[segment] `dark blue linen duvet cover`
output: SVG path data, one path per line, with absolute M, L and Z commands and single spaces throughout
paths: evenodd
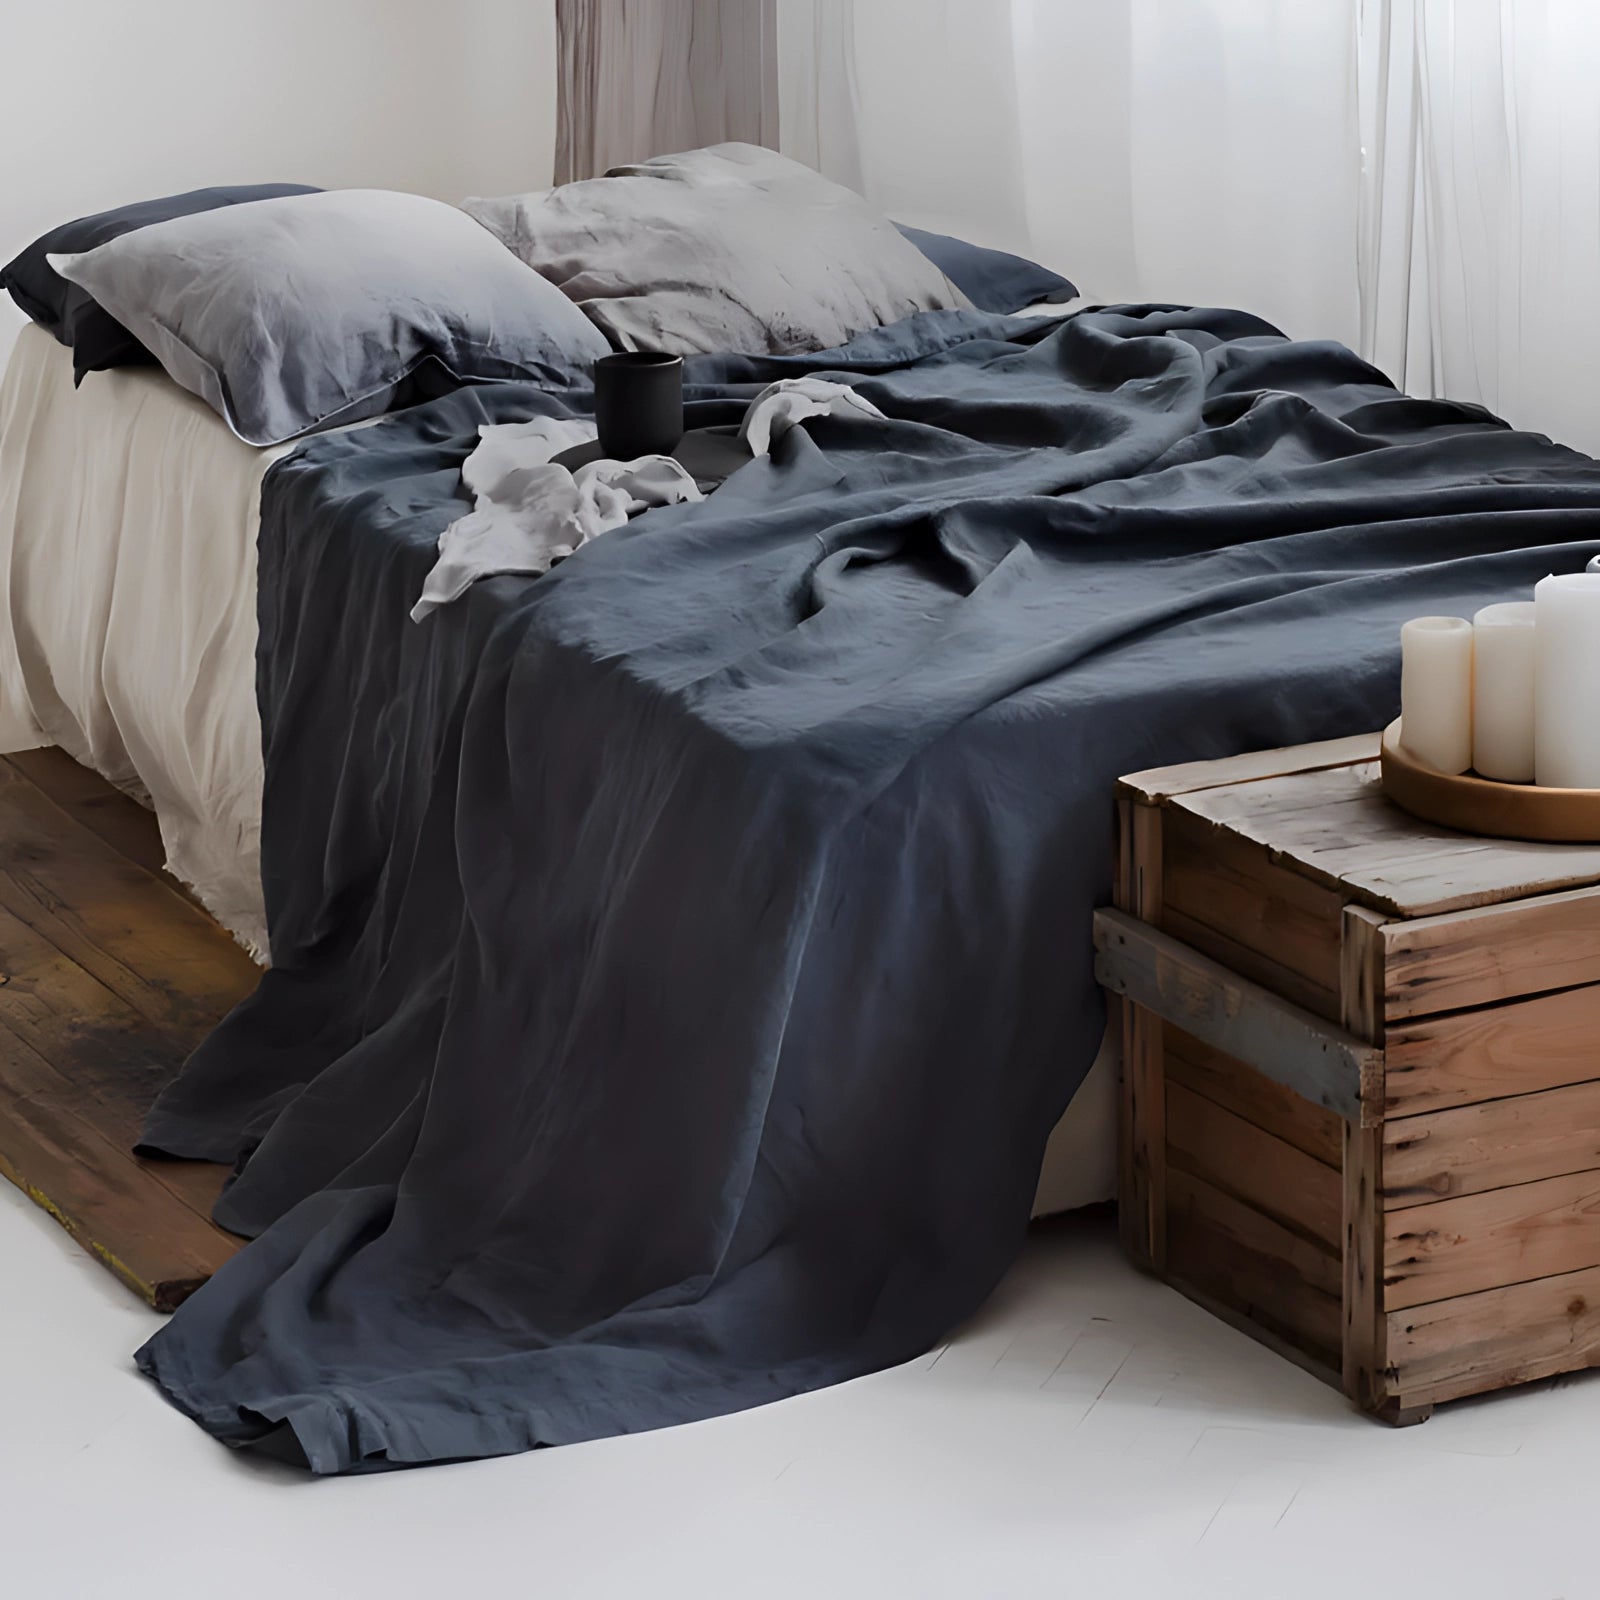
M 149 1342 L 139 1360 L 173 1400 L 215 1435 L 335 1473 L 502 1453 L 706 1417 L 860 1374 L 919 1353 L 982 1303 L 1020 1246 L 1045 1137 L 1093 1058 L 1103 1017 L 1091 975 L 1090 910 L 1108 897 L 1113 779 L 1129 769 L 1374 729 L 1395 712 L 1398 624 L 1417 612 L 1468 613 L 1600 551 L 1600 465 L 1468 407 L 1408 399 L 1342 347 L 1292 342 L 1240 312 L 1131 306 L 1045 324 L 956 312 L 918 316 L 825 356 L 693 362 L 691 426 L 733 422 L 760 383 L 810 369 L 852 380 L 891 420 L 820 420 L 790 434 L 701 505 L 652 512 L 538 579 L 494 578 L 419 627 L 406 620 L 442 527 L 464 509 L 458 471 L 479 423 L 560 411 L 565 402 L 523 387 L 461 392 L 353 434 L 315 439 L 267 478 L 261 535 L 259 688 L 267 761 L 262 861 L 275 965 L 151 1112 L 149 1147 L 242 1164 L 218 1219 L 256 1239 Z

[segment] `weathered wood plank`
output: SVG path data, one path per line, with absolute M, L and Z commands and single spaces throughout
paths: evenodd
M 1600 1364 L 1600 1266 L 1392 1312 L 1387 1319 L 1391 1380 L 1399 1390 L 1437 1402 Z
M 1338 1352 L 1319 1345 L 1315 1350 L 1305 1347 L 1305 1334 L 1286 1332 L 1266 1324 L 1182 1276 L 1170 1273 L 1165 1280 L 1170 1287 L 1212 1316 L 1334 1389 L 1341 1389 L 1340 1375 L 1335 1365 Z M 1319 1310 L 1325 1322 L 1327 1307 L 1325 1303 Z M 1337 1310 L 1337 1301 L 1328 1300 Z
M 1116 911 L 1100 911 L 1095 917 L 1096 975 L 1101 985 L 1349 1120 L 1377 1117 L 1382 1057 L 1380 1051 L 1138 921 Z
M 155 814 L 56 747 L 47 746 L 1 757 L 66 814 L 126 858 L 181 892 L 181 886 L 165 872 L 166 854 Z
M 1337 893 L 1274 864 L 1266 850 L 1174 809 L 1164 813 L 1164 930 L 1265 987 L 1322 1016 L 1338 1017 L 1339 933 L 1343 901 Z M 1178 916 L 1186 920 L 1182 931 L 1175 920 Z
M 1341 1164 L 1343 1118 L 1307 1100 L 1277 1082 L 1170 1025 L 1166 1031 L 1166 1068 L 1168 1080 L 1199 1094 L 1337 1170 Z
M 1600 1265 L 1600 1171 L 1592 1170 L 1390 1211 L 1384 1214 L 1384 1306 L 1392 1311 Z
M 1289 1227 L 1191 1171 L 1175 1167 L 1169 1175 L 1169 1204 L 1171 1215 L 1193 1212 L 1201 1215 L 1218 1234 L 1263 1257 L 1273 1259 L 1307 1285 L 1325 1295 L 1336 1298 L 1341 1292 L 1341 1263 L 1336 1250 Z
M 142 1298 L 157 1309 L 171 1310 L 241 1248 L 243 1242 L 223 1232 L 150 1174 L 128 1152 L 121 1150 L 60 1102 L 41 1098 L 8 1100 L 0 1114 L 0 1173 L 35 1200 Z
M 221 1229 L 211 1219 L 217 1201 L 232 1175 L 231 1167 L 214 1162 L 163 1157 L 134 1156 L 134 1163 L 140 1172 L 183 1204 L 210 1227 L 225 1244 L 225 1251 L 218 1259 L 218 1264 L 242 1247 L 243 1241 Z
M 1386 931 L 1386 1013 L 1391 1020 L 1488 1005 L 1528 995 L 1600 982 L 1600 889 L 1588 888 L 1434 917 L 1390 923 Z
M 1502 1005 L 1390 1023 L 1387 1032 L 1385 1102 L 1387 1115 L 1402 1118 L 1506 1095 L 1548 1089 L 1600 1077 L 1600 1043 L 1596 1037 L 1600 1011 L 1600 988 L 1582 987 L 1510 1002 Z
M 21 1104 L 42 1105 L 88 1129 L 119 1152 L 132 1156 L 149 1102 L 177 1070 L 177 1061 L 143 1057 L 136 1032 L 111 1032 L 115 1045 L 107 1051 L 107 1034 L 94 1034 L 87 1062 L 66 1050 L 54 1062 L 28 1043 L 8 1019 L 0 1018 L 0 1155 L 9 1149 L 15 1158 L 35 1137 L 26 1125 L 20 1134 L 11 1108 Z M 207 1222 L 230 1172 L 227 1167 L 212 1163 L 160 1158 L 131 1157 L 136 1167 Z
M 1160 1271 L 1165 1261 L 1166 1199 L 1166 1157 L 1163 1022 L 1155 1015 L 1126 998 L 1118 1002 L 1120 1042 L 1119 1069 L 1119 1150 L 1118 1173 L 1119 1229 L 1125 1252 L 1137 1263 Z M 1151 806 L 1118 800 L 1117 902 L 1129 916 L 1148 922 L 1159 922 L 1162 908 L 1162 834 L 1160 814 Z
M 208 1219 L 227 1169 L 208 1164 L 139 1159 L 130 1154 L 146 1108 L 210 1026 L 257 982 L 259 971 L 211 919 L 111 842 L 122 838 L 138 849 L 147 818 L 115 820 L 115 807 L 137 812 L 134 801 L 57 769 L 51 778 L 64 800 L 92 802 L 93 830 L 75 802 L 65 809 L 35 789 L 16 762 L 0 762 L 0 1173 L 24 1189 L 151 1304 L 169 1310 L 242 1246 Z
M 1309 831 L 1320 841 L 1324 838 L 1323 818 L 1371 813 L 1384 819 L 1378 831 L 1392 839 L 1404 838 L 1413 844 L 1417 835 L 1408 814 L 1373 805 L 1378 796 L 1379 761 L 1375 759 L 1268 776 L 1257 781 L 1207 787 L 1173 798 L 1172 805 L 1228 828 L 1238 835 L 1281 850 L 1272 839 L 1259 837 L 1258 824 L 1271 819 L 1287 836 L 1297 839 Z
M 1341 1249 L 1341 1203 L 1339 1174 L 1314 1158 L 1177 1083 L 1167 1084 L 1167 1165 L 1201 1179 L 1335 1254 Z
M 1388 1121 L 1384 1128 L 1383 1202 L 1389 1209 L 1490 1190 L 1600 1167 L 1600 1080 Z
M 260 970 L 230 938 L 216 939 L 217 926 L 202 910 L 74 821 L 10 765 L 0 761 L 0 907 L 48 941 L 144 1017 L 197 1041 L 231 1005 L 259 981 Z
M 1238 1210 L 1216 1202 L 1227 1199 L 1189 1174 L 1172 1173 L 1179 1197 L 1168 1223 L 1168 1272 L 1177 1287 L 1226 1307 L 1277 1340 L 1284 1341 L 1323 1377 L 1338 1369 L 1340 1340 L 1340 1300 L 1301 1272 L 1289 1268 L 1274 1247 L 1262 1248 L 1253 1222 L 1240 1227 Z M 1303 1254 L 1296 1259 L 1314 1276 L 1324 1275 L 1315 1257 Z
M 16 1039 L 50 1064 L 61 1081 L 102 1108 L 95 1119 L 106 1135 L 128 1149 L 137 1141 L 144 1110 L 181 1069 L 192 1042 L 158 1027 L 8 911 L 0 909 L 0 963 L 9 979 L 0 989 L 0 1056 L 6 1055 L 5 1039 Z M 16 1051 L 10 1051 L 14 1071 L 17 1065 Z
M 1163 914 L 1162 930 L 1174 940 L 1314 1016 L 1335 1023 L 1339 1012 L 1337 995 L 1286 967 L 1276 965 L 1268 958 L 1231 939 L 1225 934 L 1170 907 Z
M 1355 1404 L 1367 1410 L 1377 1410 L 1389 1396 L 1384 1377 L 1386 1362 L 1379 1195 L 1383 1184 L 1383 1129 L 1346 1123 L 1344 1131 L 1341 1192 L 1342 1254 L 1342 1376 L 1345 1392 Z M 1342 1022 L 1352 1035 L 1380 1048 L 1384 1041 L 1383 980 L 1385 953 L 1382 917 L 1365 907 L 1349 906 L 1344 911 L 1341 956 Z
M 1275 777 L 1258 782 L 1200 790 L 1170 801 L 1175 808 L 1206 819 L 1267 848 L 1280 863 L 1371 908 L 1404 917 L 1428 916 L 1555 892 L 1600 881 L 1600 847 L 1543 844 L 1469 838 L 1414 819 L 1386 800 L 1373 762 Z
M 1381 734 L 1374 734 L 1244 754 L 1235 757 L 1178 764 L 1127 775 L 1120 780 L 1117 790 L 1121 796 L 1153 802 L 1201 790 L 1258 782 L 1283 775 L 1377 761 L 1381 751 Z
M 1182 903 L 1194 916 L 1226 928 L 1240 927 L 1304 949 L 1303 963 L 1282 953 L 1280 959 L 1331 989 L 1339 980 L 1339 921 L 1344 899 L 1337 891 L 1285 869 L 1270 850 L 1177 808 L 1164 818 L 1166 900 Z M 1173 883 L 1187 880 L 1197 886 L 1173 895 Z
M 1344 1123 L 1344 1149 L 1342 1173 L 1343 1241 L 1342 1332 L 1342 1377 L 1345 1394 L 1362 1410 L 1374 1410 L 1387 1398 L 1384 1379 L 1385 1361 L 1384 1289 L 1382 1272 L 1381 1203 L 1376 1192 L 1381 1172 L 1381 1129 Z

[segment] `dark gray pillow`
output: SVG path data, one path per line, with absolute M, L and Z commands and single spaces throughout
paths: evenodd
M 675 352 L 800 352 L 826 349 L 915 312 L 966 306 L 968 301 L 946 276 L 859 195 L 764 147 L 729 143 L 618 168 L 604 177 L 524 195 L 464 201 L 463 206 L 512 251 L 577 301 L 619 348 Z
M 376 416 L 412 392 L 420 369 L 431 368 L 449 383 L 524 379 L 553 387 L 586 381 L 590 364 L 609 350 L 605 339 L 564 296 L 452 206 L 410 194 L 376 190 L 344 190 L 266 200 L 152 224 L 83 253 L 48 257 L 53 270 L 85 290 L 153 353 L 174 380 L 212 405 L 242 439 L 257 446 L 280 443 L 314 430 Z
M 942 235 L 896 222 L 897 230 L 934 264 L 981 310 L 1010 314 L 1044 301 L 1064 301 L 1076 298 L 1078 290 L 1070 280 L 1026 258 L 970 243 L 954 236 Z
M 83 290 L 62 280 L 48 265 L 48 255 L 85 252 L 123 234 L 179 216 L 280 196 L 318 192 L 310 185 L 260 184 L 244 186 L 206 188 L 134 203 L 63 223 L 34 241 L 0 271 L 0 283 L 24 313 L 73 350 L 76 383 L 88 372 L 150 362 L 152 358 L 127 330 L 104 312 Z

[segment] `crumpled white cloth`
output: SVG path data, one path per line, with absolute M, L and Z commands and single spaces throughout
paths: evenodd
M 551 458 L 596 437 L 594 423 L 538 418 L 525 423 L 480 426 L 480 443 L 462 466 L 463 483 L 475 496 L 475 509 L 449 526 L 439 540 L 439 556 L 410 615 L 415 623 L 461 595 L 476 579 L 496 574 L 542 573 L 590 539 L 625 523 L 632 514 L 653 507 L 703 499 L 702 492 L 679 464 L 666 456 L 645 456 L 629 462 L 599 459 L 572 472 Z
M 462 465 L 462 483 L 474 495 L 474 510 L 449 525 L 439 539 L 439 556 L 410 615 L 414 623 L 459 597 L 474 581 L 494 574 L 541 574 L 589 540 L 654 507 L 702 500 L 705 496 L 685 469 L 669 456 L 651 455 L 627 463 L 603 458 L 571 471 L 552 458 L 597 437 L 593 421 L 535 418 L 523 423 L 479 426 L 480 443 Z M 816 416 L 851 414 L 882 420 L 883 412 L 846 385 L 814 378 L 783 379 L 764 388 L 747 409 L 739 435 L 755 457 L 768 454 L 773 443 L 797 423 Z
M 823 415 L 843 416 L 852 414 L 881 421 L 884 416 L 880 409 L 848 385 L 816 378 L 804 377 L 775 382 L 762 391 L 750 405 L 741 426 L 740 437 L 756 458 L 768 454 L 772 445 L 797 423 Z

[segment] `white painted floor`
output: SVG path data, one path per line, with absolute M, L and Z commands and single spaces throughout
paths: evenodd
M 0 1182 L 0 1595 L 37 1600 L 142 1600 L 142 1596 L 366 1600 L 475 1597 L 874 1600 L 1055 1596 L 1319 1600 L 1589 1600 L 1600 1592 L 1592 1519 L 1600 1482 L 1600 1375 L 1443 1408 L 1427 1425 L 1395 1433 L 1351 1414 L 1336 1394 L 1124 1264 L 1106 1220 L 1075 1219 L 1040 1231 L 986 1313 L 941 1351 L 891 1373 L 726 1420 L 510 1460 L 324 1482 L 235 1457 L 165 1406 L 127 1360 L 155 1319 L 15 1191 Z

